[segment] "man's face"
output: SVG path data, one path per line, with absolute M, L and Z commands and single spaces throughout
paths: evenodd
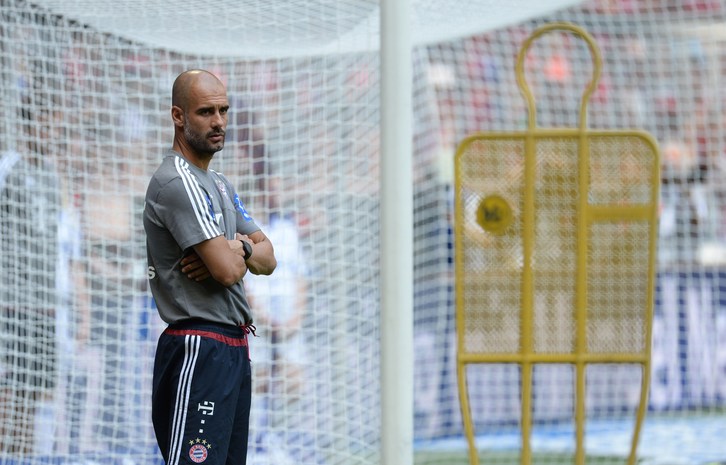
M 190 95 L 188 111 L 184 112 L 184 137 L 191 148 L 200 156 L 210 156 L 223 149 L 228 118 L 229 104 L 224 87 L 213 81 L 203 80 L 193 87 Z

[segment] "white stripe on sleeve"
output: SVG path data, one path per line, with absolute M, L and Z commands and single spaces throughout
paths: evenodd
M 188 163 L 180 157 L 175 157 L 175 167 L 181 178 L 185 188 L 188 197 L 193 207 L 197 221 L 205 235 L 205 239 L 211 239 L 222 234 L 214 220 L 209 213 L 209 206 L 207 202 L 206 195 L 199 185 L 195 177 L 189 169 Z

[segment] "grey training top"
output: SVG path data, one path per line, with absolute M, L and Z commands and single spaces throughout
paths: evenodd
M 235 325 L 250 324 L 252 319 L 242 280 L 228 288 L 211 278 L 198 282 L 187 277 L 181 270 L 180 260 L 197 244 L 221 235 L 233 240 L 236 232 L 248 235 L 260 229 L 247 212 L 231 184 L 223 175 L 212 170 L 205 171 L 192 164 L 173 150 L 169 150 L 151 179 L 146 194 L 144 213 L 144 228 L 147 236 L 148 276 L 151 290 L 161 318 L 169 324 L 192 318 L 218 323 Z

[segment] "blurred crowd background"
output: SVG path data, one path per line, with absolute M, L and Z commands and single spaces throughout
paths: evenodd
M 214 166 L 234 183 L 252 215 L 267 225 L 284 218 L 283 241 L 291 245 L 285 290 L 261 285 L 249 291 L 260 305 L 258 328 L 271 335 L 260 361 L 261 399 L 252 412 L 262 436 L 252 446 L 269 451 L 284 443 L 292 463 L 314 463 L 337 450 L 363 449 L 377 438 L 378 424 L 369 417 L 378 404 L 378 308 L 379 68 L 377 52 L 289 58 L 245 59 L 189 55 L 156 48 L 102 32 L 22 0 L 0 0 L 0 82 L 5 109 L 0 117 L 0 185 L 4 190 L 2 243 L 7 243 L 2 271 L 17 274 L 19 261 L 35 259 L 37 277 L 0 284 L 3 393 L 0 415 L 19 427 L 1 429 L 0 453 L 97 454 L 156 455 L 148 417 L 152 353 L 161 325 L 147 290 L 145 239 L 140 214 L 148 178 L 171 142 L 170 93 L 173 80 L 182 70 L 199 66 L 213 71 L 227 84 L 231 105 L 225 150 L 215 157 Z M 514 77 L 515 57 L 524 39 L 539 25 L 558 19 L 577 23 L 594 36 L 604 56 L 603 77 L 589 105 L 588 123 L 595 129 L 646 129 L 658 141 L 662 162 L 657 294 L 650 410 L 677 416 L 694 409 L 716 416 L 726 401 L 726 4 L 722 0 L 591 0 L 545 17 L 446 42 L 414 48 L 414 223 L 415 407 L 417 440 L 462 435 L 455 372 L 452 213 L 453 162 L 457 144 L 476 131 L 516 131 L 526 127 L 527 109 Z M 526 63 L 527 79 L 536 95 L 539 126 L 576 126 L 581 93 L 593 70 L 589 52 L 573 37 L 558 36 L 536 45 Z M 474 418 L 483 425 L 511 424 L 520 412 L 506 391 L 518 383 L 516 372 L 495 366 L 472 378 Z M 39 337 L 55 348 L 49 367 L 55 378 L 38 386 L 29 381 L 35 349 L 21 345 L 16 313 L 29 304 L 20 295 L 39 292 L 39 285 L 54 288 L 40 305 L 54 324 L 41 325 Z M 632 402 L 634 388 L 622 375 L 602 402 Z M 24 427 L 8 400 L 29 398 Z M 15 174 L 20 191 L 39 193 L 21 198 L 11 192 Z M 307 370 L 309 383 L 301 386 L 294 370 Z M 556 380 L 542 398 L 558 400 Z M 287 351 L 281 349 L 295 334 L 300 345 Z M 55 241 L 57 248 L 39 249 L 35 241 Z M 40 229 L 39 216 L 53 224 Z

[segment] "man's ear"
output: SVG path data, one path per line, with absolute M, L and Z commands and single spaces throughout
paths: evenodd
M 179 127 L 183 127 L 184 123 L 184 112 L 180 107 L 176 106 L 172 106 L 171 109 L 171 115 L 174 125 Z

